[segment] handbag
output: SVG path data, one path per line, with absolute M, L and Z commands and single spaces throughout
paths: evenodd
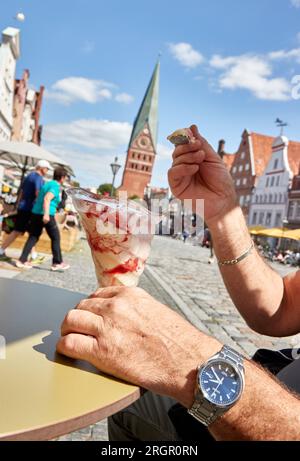
M 17 213 L 10 215 L 3 218 L 2 227 L 2 231 L 3 231 L 8 234 L 9 234 L 14 230 L 17 216 Z

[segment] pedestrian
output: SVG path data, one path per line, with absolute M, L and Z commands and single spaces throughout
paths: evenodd
M 178 314 L 157 301 L 141 289 L 114 286 L 98 290 L 68 313 L 62 325 L 57 351 L 75 359 L 86 360 L 102 371 L 148 390 L 137 402 L 109 418 L 109 440 L 128 441 L 167 441 L 240 440 L 245 441 L 300 440 L 300 367 L 299 352 L 288 355 L 268 350 L 268 357 L 272 356 L 275 363 L 276 378 L 252 360 L 245 358 L 240 352 L 199 330 Z M 241 209 L 238 205 L 234 184 L 225 164 L 209 144 L 199 133 L 196 126 L 191 126 L 195 141 L 187 145 L 176 147 L 173 156 L 173 164 L 169 172 L 169 181 L 172 192 L 177 199 L 204 199 L 206 203 L 204 217 L 213 237 L 215 252 L 225 284 L 237 308 L 252 329 L 263 335 L 285 337 L 300 333 L 300 270 L 283 278 L 264 262 L 254 247 Z
M 48 161 L 44 160 L 39 160 L 35 170 L 27 175 L 21 187 L 21 192 L 14 229 L 6 238 L 0 249 L 0 258 L 6 258 L 5 251 L 15 240 L 18 237 L 24 234 L 28 229 L 32 209 L 40 190 L 44 183 L 44 178 L 51 167 Z M 32 260 L 37 257 L 36 253 L 32 247 Z
M 202 245 L 202 247 L 206 246 L 207 247 L 210 249 L 210 257 L 208 261 L 209 264 L 213 264 L 214 262 L 214 258 L 213 243 L 211 233 L 208 227 L 206 227 L 204 231 L 204 235 Z
M 54 170 L 53 180 L 44 184 L 33 207 L 29 230 L 29 237 L 23 249 L 20 259 L 16 263 L 16 267 L 21 268 L 30 269 L 32 266 L 27 260 L 32 247 L 36 244 L 40 237 L 44 227 L 51 241 L 51 246 L 53 258 L 51 269 L 53 271 L 63 271 L 71 267 L 63 262 L 60 244 L 60 233 L 55 218 L 58 206 L 61 200 L 61 187 L 67 177 L 66 169 L 59 167 Z

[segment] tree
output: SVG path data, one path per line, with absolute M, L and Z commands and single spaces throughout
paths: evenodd
M 112 195 L 112 184 L 106 183 L 104 183 L 99 186 L 97 190 L 98 194 L 103 195 L 108 193 L 111 197 L 111 195 L 115 196 L 116 195 L 116 191 L 115 188 Z

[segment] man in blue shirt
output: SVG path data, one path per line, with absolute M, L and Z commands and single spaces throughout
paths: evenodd
M 10 233 L 0 249 L 0 257 L 5 257 L 5 251 L 13 242 L 17 237 L 24 234 L 28 229 L 32 208 L 41 188 L 44 184 L 44 180 L 43 178 L 51 168 L 49 162 L 45 160 L 40 160 L 37 164 L 35 171 L 30 173 L 25 179 L 21 188 L 21 196 L 18 209 L 14 231 Z
M 30 269 L 32 267 L 27 260 L 30 252 L 39 239 L 42 233 L 44 226 L 51 241 L 51 245 L 53 260 L 51 270 L 56 271 L 62 271 L 71 267 L 63 262 L 60 244 L 60 235 L 58 227 L 56 223 L 55 216 L 58 206 L 61 200 L 61 186 L 66 178 L 68 173 L 61 167 L 59 167 L 54 170 L 53 180 L 43 185 L 36 201 L 32 209 L 32 212 L 29 229 L 29 237 L 23 249 L 20 259 L 15 263 L 18 268 Z

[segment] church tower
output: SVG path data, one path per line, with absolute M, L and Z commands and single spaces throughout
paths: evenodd
M 159 81 L 160 63 L 158 62 L 155 68 L 145 95 L 137 116 L 134 123 L 128 148 L 126 161 L 123 176 L 122 183 L 118 190 L 121 191 L 127 191 L 128 197 L 137 196 L 143 199 L 146 186 L 150 183 L 156 154 L 158 123 L 158 109 Z

